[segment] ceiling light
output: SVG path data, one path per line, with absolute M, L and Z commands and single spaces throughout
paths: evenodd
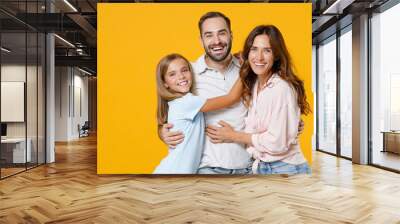
M 12 51 L 4 47 L 1 47 L 1 51 L 3 51 L 7 53 L 10 53 Z
M 92 76 L 93 74 L 89 72 L 78 67 L 78 71 L 79 70 L 84 73 L 88 75 Z
M 78 10 L 69 2 L 67 1 L 69 0 L 64 0 L 64 1 L 74 12 L 78 12 Z
M 77 48 L 76 51 L 78 55 L 84 55 L 83 49 L 79 48 Z
M 344 9 L 346 8 L 354 2 L 356 0 L 337 0 L 326 9 L 324 11 L 322 14 L 326 15 L 327 14 L 342 14 Z
M 74 48 L 75 48 L 75 45 L 74 45 L 65 39 L 60 36 L 56 34 L 53 35 L 68 45 Z

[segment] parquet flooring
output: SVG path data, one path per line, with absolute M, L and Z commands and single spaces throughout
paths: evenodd
M 21 168 L 7 168 L 9 167 L 5 168 L 3 168 L 5 167 L 1 168 L 1 173 L 2 177 L 6 177 L 14 174 L 25 170 L 25 167 Z
M 313 175 L 290 176 L 236 176 L 232 177 L 214 176 L 159 177 L 140 175 L 96 175 L 96 140 L 94 136 L 66 144 L 56 144 L 56 163 L 42 166 L 0 181 L 0 223 L 214 223 L 352 223 L 368 223 L 375 224 L 400 223 L 400 175 L 368 166 L 355 165 L 348 161 L 318 152 L 314 155 Z

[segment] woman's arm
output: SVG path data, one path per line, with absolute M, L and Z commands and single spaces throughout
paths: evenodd
M 300 117 L 300 110 L 296 103 L 294 95 L 287 95 L 291 92 L 284 93 L 280 96 L 277 96 L 280 102 L 274 105 L 270 116 L 267 130 L 257 133 L 250 134 L 236 131 L 224 122 L 218 123 L 223 127 L 207 127 L 207 135 L 216 141 L 221 142 L 225 140 L 230 140 L 239 143 L 243 143 L 253 147 L 260 152 L 265 152 L 272 155 L 277 155 L 282 154 L 288 151 L 291 145 L 297 143 L 298 128 Z M 287 97 L 281 97 L 283 96 L 289 96 Z
M 217 124 L 221 125 L 221 127 L 217 127 L 212 125 L 208 125 L 206 129 L 206 134 L 210 137 L 212 142 L 218 143 L 227 142 L 225 141 L 231 142 L 235 142 L 245 144 L 249 146 L 252 146 L 251 137 L 252 135 L 248 133 L 237 131 L 236 131 L 227 123 L 223 121 L 221 121 Z
M 228 94 L 223 96 L 216 97 L 208 99 L 207 100 L 206 102 L 200 110 L 200 111 L 205 112 L 207 112 L 221 109 L 229 106 L 239 101 L 240 100 L 243 88 L 242 82 L 241 81 L 239 77 L 238 79 Z
M 289 112 L 288 107 L 284 107 L 275 111 L 281 113 L 274 113 L 275 116 L 271 119 L 270 127 L 265 132 L 251 134 L 234 130 L 230 125 L 225 122 L 221 121 L 218 123 L 223 127 L 219 127 L 208 125 L 206 131 L 208 135 L 213 143 L 220 143 L 228 141 L 245 144 L 253 147 L 260 152 L 265 152 L 274 155 L 278 155 L 287 152 L 291 144 L 297 142 L 298 124 L 299 120 L 297 119 L 296 112 L 294 111 Z

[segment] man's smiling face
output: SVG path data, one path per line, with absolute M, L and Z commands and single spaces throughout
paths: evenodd
M 201 38 L 204 49 L 207 56 L 214 61 L 219 62 L 225 60 L 230 53 L 232 45 L 232 36 L 228 26 L 223 18 L 219 17 L 211 18 L 205 20 L 202 25 L 202 29 Z

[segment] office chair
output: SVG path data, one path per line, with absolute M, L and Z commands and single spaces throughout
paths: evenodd
M 89 126 L 89 121 L 85 121 L 84 125 L 81 128 L 79 124 L 78 126 L 79 134 L 79 138 L 82 137 L 87 137 L 89 134 L 90 124 Z

